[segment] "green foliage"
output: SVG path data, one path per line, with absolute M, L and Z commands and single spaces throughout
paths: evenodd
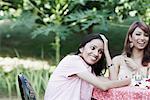
M 56 55 L 61 55 L 60 53 L 61 43 L 62 39 L 69 38 L 67 37 L 71 34 L 68 33 L 82 33 L 86 32 L 91 33 L 94 31 L 93 29 L 95 25 L 98 25 L 106 31 L 108 31 L 108 26 L 109 22 L 114 22 L 116 23 L 117 21 L 122 22 L 132 17 L 138 17 L 142 20 L 147 21 L 145 22 L 150 23 L 149 15 L 150 11 L 149 6 L 149 0 L 95 0 L 42 0 L 19 0 L 21 1 L 16 0 L 10 1 L 11 0 L 5 1 L 4 0 L 0 3 L 1 7 L 0 14 L 2 14 L 1 19 L 5 18 L 9 18 L 13 20 L 14 23 L 11 28 L 14 29 L 20 26 L 24 26 L 32 31 L 31 33 L 32 37 L 37 38 L 42 35 L 50 36 L 52 34 L 56 34 L 52 36 L 55 36 L 55 41 L 52 41 L 48 44 L 52 44 L 54 48 L 56 53 L 55 56 L 57 60 L 59 60 L 60 59 L 56 57 Z
M 98 13 L 96 9 L 92 9 L 94 10 L 79 11 L 78 11 L 67 16 L 68 17 L 64 20 L 67 22 L 69 22 L 71 27 L 76 26 L 74 25 L 79 25 L 81 29 L 82 30 L 86 30 L 91 27 L 91 26 L 96 25 L 98 24 L 103 26 L 103 28 L 107 28 L 106 19 L 108 16 L 109 15 L 105 16 L 107 14 L 102 13 Z
M 58 33 L 61 38 L 64 39 L 65 39 L 65 38 L 69 33 L 69 28 L 66 26 L 51 24 L 46 25 L 48 26 L 43 26 L 39 28 L 38 28 L 31 33 L 33 38 L 35 38 L 37 36 L 43 34 L 41 35 L 46 35 L 47 36 L 51 33 Z
M 117 14 L 119 19 L 122 20 L 126 19 L 132 16 L 133 17 L 137 16 L 142 20 L 143 20 L 148 23 L 150 24 L 150 20 L 149 22 L 150 16 L 148 15 L 150 12 L 150 7 L 149 0 L 123 0 L 121 1 L 117 4 L 115 8 L 116 14 Z
M 38 16 L 31 13 L 32 12 L 27 11 L 23 11 L 21 15 L 17 18 L 17 21 L 13 24 L 12 24 L 11 28 L 14 28 L 20 26 L 24 26 L 28 28 L 29 29 L 33 29 L 36 24 L 36 19 L 38 19 Z

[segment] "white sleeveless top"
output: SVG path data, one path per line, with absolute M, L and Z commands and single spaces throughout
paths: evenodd
M 121 62 L 118 75 L 118 79 L 121 80 L 125 78 L 132 78 L 134 74 L 135 76 L 136 73 L 137 72 L 129 67 L 128 66 L 124 60 L 123 56 L 122 55 L 120 60 L 121 60 L 120 64 Z M 141 69 L 140 67 L 141 74 L 143 77 L 147 77 L 147 72 L 148 68 L 146 67 L 142 67 Z

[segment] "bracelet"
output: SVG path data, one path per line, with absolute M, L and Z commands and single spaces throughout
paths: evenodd
M 110 64 L 109 66 L 108 64 L 108 68 L 112 67 L 113 65 L 114 64 Z

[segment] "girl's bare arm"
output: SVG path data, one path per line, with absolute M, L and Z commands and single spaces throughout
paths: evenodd
M 111 80 L 113 81 L 109 80 L 111 81 L 107 80 L 109 81 L 103 80 L 101 77 L 101 79 L 97 77 L 91 73 L 87 71 L 86 72 L 78 73 L 77 76 L 82 79 L 88 82 L 101 89 L 102 90 L 106 91 L 106 90 L 117 87 L 122 87 L 130 84 L 131 80 L 130 79 L 118 80 Z

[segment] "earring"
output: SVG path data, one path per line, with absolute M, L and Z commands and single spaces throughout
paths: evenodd
M 133 43 L 132 42 L 129 44 L 130 48 L 133 48 Z

